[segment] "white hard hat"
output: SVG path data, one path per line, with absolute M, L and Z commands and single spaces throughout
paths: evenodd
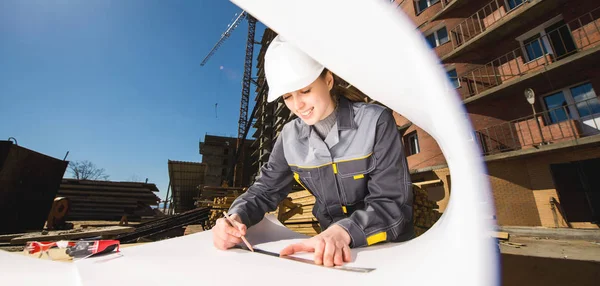
M 273 39 L 268 48 L 265 55 L 265 72 L 269 90 L 267 101 L 271 102 L 275 100 L 280 96 L 303 88 L 315 81 L 324 69 L 324 66 L 316 61 L 299 49 L 293 44 L 288 42 L 278 35 Z

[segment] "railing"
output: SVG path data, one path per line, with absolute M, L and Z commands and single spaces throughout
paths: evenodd
M 600 40 L 600 7 L 551 31 L 546 32 L 538 38 L 528 42 L 522 43 L 519 47 L 484 65 L 459 75 L 460 81 L 466 84 L 467 90 L 462 92 L 465 99 L 528 73 L 539 70 L 543 67 L 588 48 L 595 46 Z
M 441 0 L 442 6 L 442 8 L 446 8 L 445 7 L 453 2 L 457 1 L 459 0 Z
M 485 6 L 450 30 L 450 34 L 452 38 L 453 48 L 454 49 L 462 45 L 485 31 L 490 27 L 501 19 L 507 16 L 511 12 L 520 7 L 528 1 L 523 1 L 519 3 L 514 0 L 509 0 L 510 3 L 514 3 L 514 7 L 510 8 L 504 0 L 494 0 L 485 5 Z
M 489 155 L 504 152 L 532 148 L 536 148 L 540 146 L 565 141 L 596 134 L 600 134 L 600 102 L 597 96 L 569 105 L 565 105 L 532 115 L 497 125 L 475 131 L 476 138 L 484 155 Z M 583 119 L 578 115 L 583 113 L 586 115 Z

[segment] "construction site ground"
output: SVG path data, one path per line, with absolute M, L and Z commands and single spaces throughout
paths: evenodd
M 502 285 L 597 285 L 600 280 L 600 241 L 555 239 L 542 237 L 511 236 L 508 243 L 500 243 L 501 261 Z

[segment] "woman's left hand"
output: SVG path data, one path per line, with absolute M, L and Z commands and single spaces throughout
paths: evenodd
M 349 246 L 351 239 L 347 231 L 338 225 L 334 224 L 328 228 L 328 229 L 316 236 L 299 243 L 290 245 L 283 249 L 280 253 L 281 256 L 293 254 L 299 252 L 314 252 L 314 262 L 319 265 L 323 264 L 325 266 L 331 267 L 335 265 L 338 266 L 343 265 L 344 262 L 351 262 L 351 251 Z

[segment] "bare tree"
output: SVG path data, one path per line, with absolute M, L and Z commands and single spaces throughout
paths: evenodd
M 85 160 L 83 161 L 74 161 L 69 163 L 69 168 L 73 177 L 73 178 L 83 180 L 108 180 L 109 175 L 105 174 L 105 169 L 96 167 L 96 165 L 89 161 Z

